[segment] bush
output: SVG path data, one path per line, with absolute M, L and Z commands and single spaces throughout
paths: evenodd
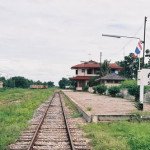
M 113 86 L 108 89 L 108 93 L 113 97 L 117 97 L 116 96 L 120 91 L 120 87 L 116 86 Z
M 93 93 L 96 93 L 97 89 L 95 85 L 93 88 Z
M 87 111 L 91 111 L 93 109 L 91 107 L 87 107 L 86 109 Z
M 96 80 L 97 79 L 100 77 L 98 76 L 94 77 L 92 77 L 89 81 L 88 83 L 89 87 L 96 86 L 99 84 Z
M 145 92 L 144 90 L 145 93 L 150 92 L 150 86 L 145 86 L 144 88 Z
M 100 94 L 102 94 L 106 92 L 107 88 L 105 85 L 97 85 L 96 87 L 96 91 Z
M 121 85 L 122 88 L 126 88 L 127 89 L 129 94 L 135 97 L 135 101 L 139 101 L 139 100 L 140 86 L 137 85 L 137 81 L 133 80 L 125 80 L 127 81 L 123 81 Z M 147 87 L 144 88 L 148 91 L 150 89 Z
M 121 88 L 126 88 L 127 89 L 133 86 L 137 85 L 137 81 L 133 80 L 126 80 L 121 83 Z
M 132 85 L 132 86 L 128 88 L 128 91 L 130 95 L 135 96 L 135 101 L 139 101 L 139 96 L 140 90 L 140 86 L 136 85 Z
M 82 90 L 86 92 L 88 91 L 89 86 L 86 85 L 82 87 Z

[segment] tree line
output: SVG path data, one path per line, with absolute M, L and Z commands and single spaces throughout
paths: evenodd
M 7 88 L 29 88 L 31 84 L 32 85 L 34 84 L 37 85 L 47 85 L 49 88 L 54 86 L 54 82 L 50 81 L 46 82 L 42 82 L 38 80 L 39 81 L 36 81 L 30 80 L 24 77 L 20 76 L 14 76 L 16 77 L 12 77 L 8 79 L 7 79 L 4 77 L 0 77 L 0 81 L 4 82 L 3 83 L 3 86 Z

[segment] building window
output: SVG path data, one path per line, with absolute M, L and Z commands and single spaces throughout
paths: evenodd
M 86 72 L 85 71 L 85 69 L 82 69 L 82 73 Z
M 92 69 L 87 69 L 87 74 L 92 74 Z
M 76 76 L 78 74 L 78 70 L 76 70 Z

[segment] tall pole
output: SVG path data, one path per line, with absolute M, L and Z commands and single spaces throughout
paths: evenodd
M 144 22 L 144 34 L 143 47 L 143 67 L 144 69 L 144 65 L 145 55 L 145 43 L 146 31 L 146 25 L 147 17 L 145 15 Z
M 140 87 L 140 97 L 139 110 L 143 110 L 143 106 L 144 94 L 144 86 L 141 82 Z M 147 18 L 145 15 L 144 22 L 144 33 L 143 46 L 143 69 L 144 67 L 145 53 L 145 44 L 146 30 L 146 24 Z
M 102 52 L 100 52 L 100 64 L 101 66 L 102 56 Z
M 99 74 L 101 78 L 101 70 L 102 58 L 102 52 L 100 52 L 100 67 Z

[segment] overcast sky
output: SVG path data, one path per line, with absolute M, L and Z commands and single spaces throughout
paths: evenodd
M 80 63 L 80 61 L 87 61 L 91 59 L 99 62 L 99 56 L 100 50 L 103 54 L 102 60 L 107 59 L 113 62 L 120 60 L 123 60 L 123 56 L 128 54 L 134 51 L 138 41 L 134 39 L 121 39 L 102 37 L 102 33 L 140 37 L 143 40 L 144 17 L 147 16 L 146 48 L 150 48 L 150 0 L 70 0 L 0 0 L 0 75 L 8 77 L 19 75 L 35 80 L 48 81 L 54 81 L 56 86 L 58 82 L 62 77 L 69 77 L 75 74 L 70 68 L 74 65 Z

